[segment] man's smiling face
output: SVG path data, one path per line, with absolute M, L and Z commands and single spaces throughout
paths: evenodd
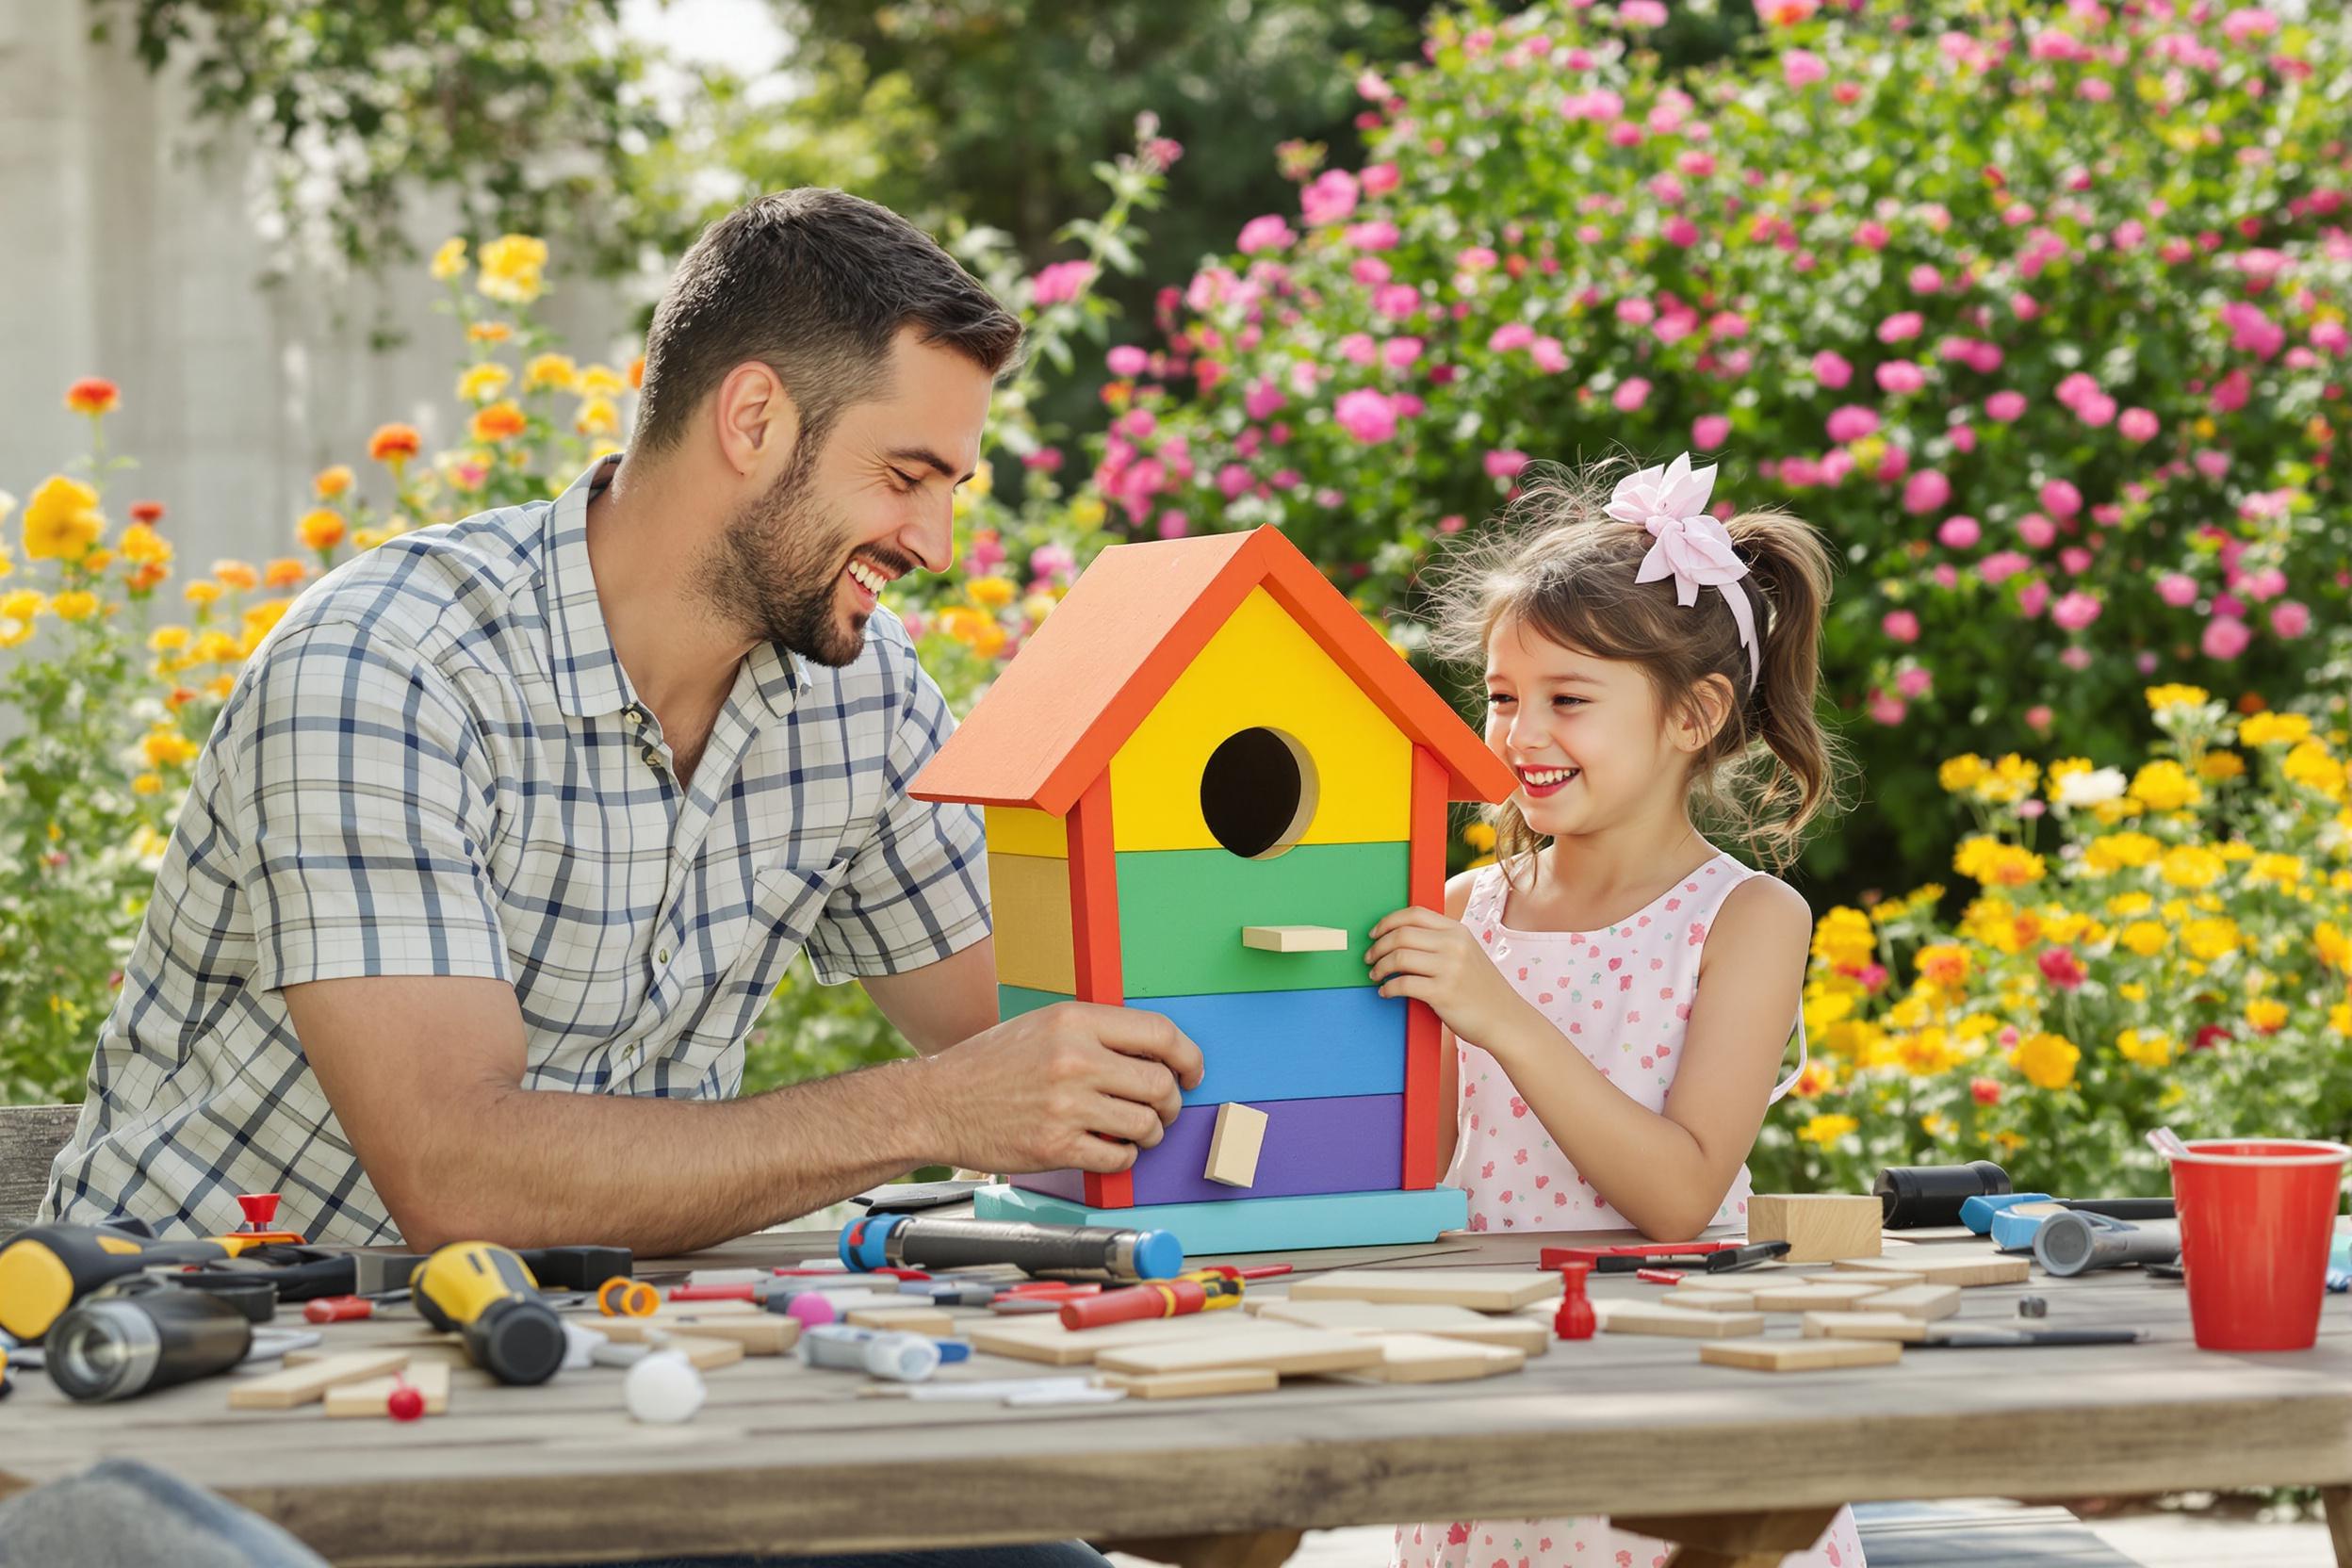
M 888 582 L 916 568 L 943 573 L 954 563 L 953 492 L 975 468 L 993 380 L 986 369 L 954 350 L 924 343 L 908 328 L 893 341 L 886 378 L 875 397 L 845 406 L 817 442 L 799 441 L 776 482 L 732 518 L 705 572 L 704 588 L 724 615 L 817 662 L 836 666 L 852 663 L 864 648 L 864 627 Z

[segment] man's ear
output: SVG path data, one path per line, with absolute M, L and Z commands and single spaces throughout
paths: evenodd
M 797 407 L 772 368 L 761 362 L 752 360 L 735 368 L 722 382 L 713 398 L 713 426 L 722 458 L 738 476 L 746 476 L 764 466 L 773 471 L 790 462 L 800 427 Z
M 1729 679 L 1721 674 L 1710 674 L 1695 686 L 1679 706 L 1673 726 L 1674 743 L 1678 750 L 1692 756 L 1706 749 L 1722 730 L 1732 714 L 1737 696 Z

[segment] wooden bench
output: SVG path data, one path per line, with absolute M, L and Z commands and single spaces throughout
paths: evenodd
M 0 1236 L 30 1224 L 45 1197 L 54 1158 L 69 1139 L 80 1111 L 79 1105 L 0 1106 Z

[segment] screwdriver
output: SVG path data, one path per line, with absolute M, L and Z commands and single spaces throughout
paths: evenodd
M 1237 1306 L 1245 1290 L 1242 1280 L 1221 1270 L 1198 1270 L 1166 1281 L 1154 1281 L 1062 1303 L 1059 1319 L 1066 1330 L 1079 1330 L 1120 1322 L 1159 1318 Z

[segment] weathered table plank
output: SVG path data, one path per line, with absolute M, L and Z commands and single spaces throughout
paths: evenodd
M 2331 1298 L 2320 1347 L 2296 1355 L 2224 1356 L 2193 1348 L 2183 1293 L 2128 1273 L 1967 1291 L 1959 1322 L 2013 1322 L 2018 1296 L 2043 1295 L 2053 1325 L 2141 1327 L 2149 1342 L 2129 1347 L 1908 1351 L 1897 1366 L 1771 1376 L 1700 1365 L 1691 1343 L 1621 1335 L 1555 1346 L 1518 1375 L 1471 1383 L 1398 1385 L 1299 1379 L 1272 1394 L 1055 1410 L 859 1397 L 865 1380 L 757 1357 L 709 1375 L 710 1402 L 691 1426 L 647 1429 L 626 1418 L 616 1373 L 566 1374 L 542 1389 L 507 1389 L 461 1371 L 447 1413 L 412 1426 L 228 1410 L 220 1380 L 118 1406 L 72 1407 L 36 1378 L 0 1413 L 0 1486 L 33 1484 L 113 1454 L 158 1462 L 275 1518 L 338 1562 L 397 1564 L 591 1560 L 656 1554 L 872 1549 L 1082 1536 L 1177 1537 L 1202 1529 L 1286 1531 L 1410 1518 L 1585 1512 L 1678 1516 L 1814 1508 L 1850 1501 L 1984 1494 L 2028 1497 L 2230 1486 L 2352 1482 L 2352 1318 Z M 1529 1265 L 1549 1236 L 1480 1236 L 1438 1247 L 1291 1256 L 1305 1270 L 1365 1261 L 1430 1267 Z M 695 1264 L 784 1263 L 826 1249 L 826 1235 L 753 1237 Z M 334 1342 L 353 1347 L 414 1333 L 413 1321 L 337 1325 Z M 981 1355 L 943 1377 L 1034 1377 L 1051 1369 Z M 1596 1295 L 1656 1298 L 1658 1286 L 1606 1277 Z

